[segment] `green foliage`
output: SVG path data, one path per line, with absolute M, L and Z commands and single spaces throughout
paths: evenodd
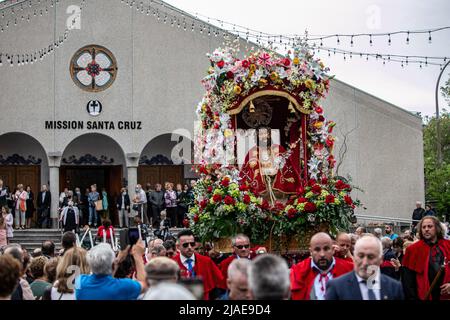
M 444 108 L 440 117 L 441 147 L 443 160 L 441 165 L 438 164 L 437 157 L 437 138 L 436 127 L 437 121 L 435 117 L 425 119 L 424 132 L 424 155 L 426 200 L 434 206 L 439 216 L 442 216 L 450 213 L 450 113 Z M 446 84 L 446 91 L 442 90 L 443 94 L 445 93 L 448 100 L 450 97 L 450 79 Z

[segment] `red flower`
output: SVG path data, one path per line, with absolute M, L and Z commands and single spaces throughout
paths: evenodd
M 198 215 L 194 215 L 193 219 L 196 224 L 199 220 L 199 216 Z
M 334 144 L 333 138 L 330 136 L 328 136 L 326 141 L 326 145 L 330 148 L 332 148 Z
M 209 193 L 212 193 L 213 189 L 212 185 L 211 187 L 210 185 L 207 189 L 208 194 Z
M 308 182 L 308 186 L 310 186 L 310 187 L 314 185 L 315 183 L 316 185 L 316 180 L 314 179 L 310 179 Z
M 347 185 L 341 180 L 337 180 L 335 186 L 337 190 L 341 190 L 345 189 L 345 185 Z
M 351 197 L 347 195 L 344 197 L 344 200 L 347 205 L 353 205 L 353 201 Z
M 231 196 L 227 195 L 224 199 L 224 203 L 228 205 L 230 205 L 234 204 L 235 201 Z
M 206 207 L 208 203 L 208 199 L 204 199 L 200 202 L 200 206 L 202 209 Z
M 290 59 L 288 58 L 284 58 L 282 61 L 283 65 L 287 67 L 290 66 Z
M 316 113 L 321 114 L 323 113 L 323 109 L 319 106 L 315 108 Z
M 336 198 L 332 195 L 327 195 L 325 201 L 327 204 L 334 203 L 335 199 Z
M 244 194 L 243 201 L 245 204 L 249 204 L 251 201 L 251 200 L 250 196 L 246 194 L 245 196 Z
M 208 170 L 203 166 L 202 167 L 201 166 L 199 170 L 200 172 L 200 173 L 204 174 L 208 174 Z
M 322 190 L 323 189 L 319 186 L 321 185 L 315 184 L 316 185 L 312 186 L 312 189 L 311 189 L 314 194 L 320 194 Z
M 248 68 L 250 64 L 248 60 L 243 60 L 242 63 L 242 67 L 244 68 Z
M 323 177 L 321 181 L 322 185 L 327 185 L 328 183 L 328 179 L 325 177 Z
M 274 207 L 274 209 L 280 211 L 284 210 L 285 206 L 282 202 L 278 201 L 276 201 Z
M 333 155 L 330 155 L 328 158 L 328 160 L 330 168 L 334 168 L 336 162 Z
M 318 119 L 320 122 L 323 122 L 325 119 L 321 114 Z
M 249 190 L 249 186 L 246 184 L 242 184 L 244 185 L 240 185 L 239 188 L 240 191 L 247 191 Z
M 185 228 L 189 228 L 190 224 L 189 225 L 189 220 L 188 219 L 184 219 L 183 222 L 183 224 Z
M 303 195 L 305 190 L 304 189 L 302 186 L 299 186 L 296 191 L 297 195 L 298 197 L 299 195 L 299 197 Z
M 228 71 L 226 75 L 228 79 L 233 79 L 234 77 L 234 73 L 232 71 Z
M 270 208 L 269 202 L 268 201 L 264 199 L 261 205 L 261 208 L 267 210 Z
M 217 65 L 221 70 L 224 66 L 225 62 L 222 60 L 218 62 Z
M 312 213 L 316 211 L 317 209 L 316 205 L 314 203 L 308 202 L 305 205 L 305 212 L 310 213 Z
M 219 194 L 215 194 L 213 197 L 213 201 L 216 202 L 216 203 L 221 201 L 222 200 L 222 196 Z
M 298 198 L 298 203 L 304 203 L 309 201 L 305 198 L 301 197 L 302 198 Z
M 221 184 L 222 186 L 227 187 L 228 187 L 230 182 L 229 178 L 225 177 L 227 178 L 222 179 Z
M 294 208 L 292 208 L 288 210 L 288 218 L 290 219 L 294 218 L 297 213 L 297 210 Z

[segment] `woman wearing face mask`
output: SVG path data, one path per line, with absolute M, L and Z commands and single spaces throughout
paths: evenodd
M 130 203 L 130 199 L 126 188 L 122 188 L 120 194 L 117 198 L 117 204 L 119 219 L 119 227 L 122 228 L 124 224 L 128 229 L 129 225 L 129 221 Z

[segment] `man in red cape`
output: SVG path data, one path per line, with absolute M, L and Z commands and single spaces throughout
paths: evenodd
M 219 269 L 221 270 L 224 280 L 225 284 L 228 277 L 228 268 L 232 261 L 236 259 L 251 259 L 252 257 L 250 250 L 250 240 L 246 235 L 242 234 L 237 234 L 232 240 L 233 250 L 233 254 L 224 260 L 219 264 Z
M 291 284 L 291 300 L 324 300 L 326 291 L 326 286 L 327 282 L 353 270 L 353 263 L 334 257 L 334 250 L 332 240 L 328 234 L 322 232 L 316 234 L 311 238 L 310 247 L 311 257 L 310 257 L 291 267 L 291 272 L 290 276 Z
M 225 289 L 223 277 L 221 272 L 214 262 L 208 257 L 196 253 L 194 249 L 196 244 L 194 238 L 194 236 L 191 230 L 184 230 L 179 232 L 177 245 L 179 252 L 173 259 L 177 262 L 180 268 L 182 278 L 200 278 L 203 280 L 204 292 L 204 300 L 210 300 L 210 294 L 216 289 Z M 217 296 L 221 294 L 222 292 L 218 292 Z
M 417 226 L 420 240 L 409 246 L 406 251 L 402 261 L 404 271 L 402 277 L 402 281 L 406 299 L 417 300 L 450 300 L 450 269 L 449 265 L 450 255 L 450 240 L 444 239 L 444 231 L 439 220 L 433 216 L 426 216 L 421 220 Z M 437 283 L 429 294 L 430 287 L 436 277 Z M 438 278 L 437 276 L 440 269 L 442 269 Z

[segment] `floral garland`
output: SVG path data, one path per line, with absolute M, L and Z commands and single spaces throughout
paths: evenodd
M 314 59 L 306 43 L 302 43 L 285 57 L 262 49 L 253 50 L 243 59 L 237 59 L 237 48 L 232 47 L 220 48 L 208 55 L 211 64 L 206 77 L 201 81 L 207 91 L 196 110 L 199 121 L 195 136 L 197 167 L 200 179 L 194 191 L 195 197 L 194 203 L 189 212 L 189 224 L 203 240 L 230 236 L 239 232 L 246 232 L 251 235 L 253 241 L 267 240 L 269 236 L 294 236 L 299 234 L 299 230 L 310 229 L 324 222 L 330 224 L 330 231 L 334 232 L 349 225 L 352 218 L 354 208 L 360 205 L 358 200 L 354 201 L 350 195 L 352 188 L 346 179 L 333 177 L 332 171 L 335 165 L 335 160 L 332 153 L 335 140 L 332 134 L 335 122 L 325 120 L 322 107 L 318 104 L 328 91 L 331 77 L 327 75 L 328 70 L 318 59 Z M 254 92 L 266 89 L 285 91 L 292 95 L 309 114 L 307 126 L 308 144 L 308 170 L 309 180 L 305 187 L 299 187 L 296 196 L 292 197 L 285 204 L 277 202 L 272 206 L 239 179 L 239 171 L 232 166 L 235 162 L 235 139 L 229 111 L 236 107 L 238 103 Z M 279 161 L 282 165 L 299 141 L 288 148 Z M 298 115 L 288 120 L 284 129 L 288 131 Z

